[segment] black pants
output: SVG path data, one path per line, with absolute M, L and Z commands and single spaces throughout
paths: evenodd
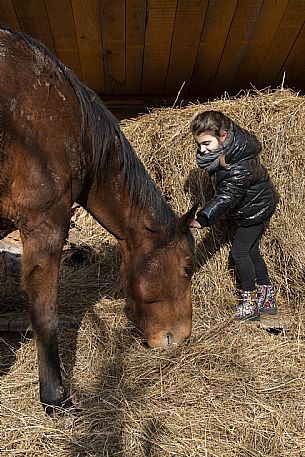
M 232 246 L 231 255 L 236 265 L 240 283 L 241 290 L 255 290 L 256 284 L 265 285 L 271 284 L 265 262 L 259 250 L 259 242 L 265 228 L 269 220 L 266 220 L 259 224 L 248 227 L 238 227 L 236 231 Z

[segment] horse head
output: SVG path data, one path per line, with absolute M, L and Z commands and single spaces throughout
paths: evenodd
M 190 337 L 192 326 L 191 279 L 194 268 L 194 242 L 189 227 L 189 223 L 193 218 L 198 205 L 194 205 L 192 209 L 177 220 L 175 234 L 165 234 L 160 230 L 145 229 L 147 234 L 143 234 L 141 242 L 137 249 L 132 253 L 128 267 L 122 262 L 121 271 L 124 288 L 128 297 L 128 307 L 133 320 L 142 333 L 150 347 L 166 347 L 180 343 Z

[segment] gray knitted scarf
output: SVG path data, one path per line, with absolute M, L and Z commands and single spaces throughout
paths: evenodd
M 226 138 L 219 148 L 212 151 L 206 154 L 199 152 L 196 153 L 196 157 L 197 165 L 201 168 L 207 170 L 210 174 L 214 172 L 219 168 L 220 164 L 220 157 L 222 153 L 226 153 L 233 146 L 234 142 L 233 123 L 232 123 L 229 130 Z

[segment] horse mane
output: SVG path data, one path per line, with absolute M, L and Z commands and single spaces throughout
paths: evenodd
M 26 43 L 35 55 L 41 55 L 53 66 L 55 76 L 62 73 L 76 94 L 80 107 L 82 123 L 81 131 L 82 137 L 86 131 L 91 131 L 92 143 L 92 158 L 93 174 L 100 180 L 107 165 L 109 154 L 114 150 L 118 155 L 119 166 L 122 170 L 124 180 L 129 189 L 130 201 L 132 205 L 136 202 L 141 209 L 148 209 L 159 224 L 171 232 L 175 231 L 177 217 L 146 170 L 119 126 L 119 122 L 106 107 L 95 92 L 82 83 L 74 73 L 69 69 L 39 41 L 22 32 L 14 31 L 8 27 L 1 25 L 1 30 L 6 30 L 15 36 L 17 40 L 21 39 Z M 116 147 L 117 143 L 121 147 Z

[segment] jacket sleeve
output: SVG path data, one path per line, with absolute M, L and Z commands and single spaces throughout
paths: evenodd
M 252 173 L 250 169 L 248 161 L 246 161 L 242 164 L 236 164 L 229 168 L 217 185 L 217 191 L 215 197 L 206 204 L 197 214 L 197 221 L 203 226 L 210 226 L 217 222 L 222 216 L 236 208 L 244 197 L 250 185 L 252 178 Z

